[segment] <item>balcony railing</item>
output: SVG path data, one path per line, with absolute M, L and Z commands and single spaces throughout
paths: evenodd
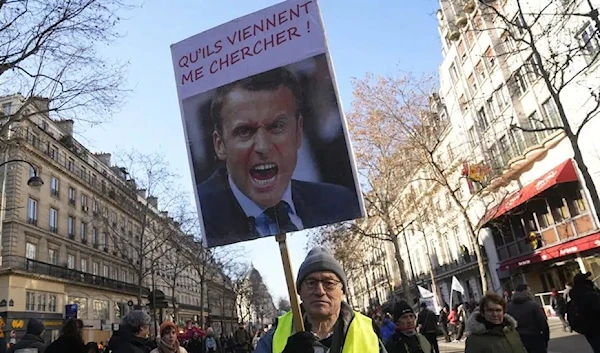
M 119 281 L 112 279 L 75 270 L 60 266 L 29 259 L 22 257 L 10 257 L 9 264 L 12 269 L 23 270 L 30 273 L 49 276 L 81 283 L 100 287 L 106 289 L 110 289 L 135 295 L 140 291 L 137 285 Z M 142 290 L 142 295 L 147 296 L 151 290 L 144 287 Z

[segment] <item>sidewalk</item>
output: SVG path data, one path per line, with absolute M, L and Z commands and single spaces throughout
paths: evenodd
M 548 321 L 550 328 L 550 340 L 548 349 L 548 353 L 567 353 L 571 352 L 584 353 L 592 353 L 592 351 L 584 337 L 576 333 L 564 332 L 560 320 L 557 318 L 549 318 Z M 455 351 L 464 351 L 465 342 L 464 341 L 457 343 L 448 343 L 444 341 L 443 337 L 439 337 L 438 340 L 441 351 L 448 351 L 448 349 Z

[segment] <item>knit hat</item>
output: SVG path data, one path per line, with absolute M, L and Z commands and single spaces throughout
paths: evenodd
M 303 282 L 306 277 L 312 273 L 322 271 L 327 271 L 332 272 L 337 275 L 338 279 L 342 282 L 344 292 L 345 291 L 347 284 L 346 276 L 340 264 L 326 248 L 318 246 L 310 250 L 300 268 L 298 273 L 296 285 L 299 293 L 301 283 Z
M 177 333 L 178 329 L 174 322 L 170 321 L 164 321 L 160 326 L 159 332 L 162 337 L 166 331 L 172 328 L 173 329 L 174 329 Z
M 45 329 L 44 324 L 40 321 L 36 319 L 30 319 L 27 324 L 26 332 L 33 335 L 40 336 L 43 332 Z
M 398 320 L 399 318 L 405 314 L 410 313 L 414 314 L 414 311 L 410 305 L 405 301 L 399 301 L 401 302 L 397 302 L 394 306 L 393 312 L 394 322 Z

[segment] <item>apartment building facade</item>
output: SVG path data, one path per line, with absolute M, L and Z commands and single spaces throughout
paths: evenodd
M 156 198 L 137 188 L 134 180 L 127 178 L 126 170 L 112 166 L 109 153 L 93 154 L 73 137 L 73 121 L 55 121 L 46 113 L 36 113 L 37 109 L 44 111 L 48 101 L 40 99 L 23 111 L 31 117 L 9 127 L 4 143 L 2 161 L 7 163 L 1 171 L 2 198 L 0 216 L 1 257 L 0 264 L 0 314 L 6 323 L 6 330 L 16 330 L 18 335 L 23 333 L 29 318 L 39 318 L 46 324 L 46 340 L 56 339 L 63 321 L 66 304 L 77 304 L 77 315 L 86 325 L 84 335 L 86 340 L 107 341 L 120 319 L 141 298 L 144 305 L 151 285 L 150 276 L 145 276 L 140 287 L 137 269 L 142 260 L 147 266 L 150 259 L 141 259 L 134 246 L 139 241 L 142 233 L 141 224 L 134 211 L 142 205 L 153 212 L 151 219 L 174 228 L 176 224 L 158 212 Z M 209 316 L 209 311 L 196 305 L 197 287 L 185 282 L 178 289 L 178 295 L 191 314 Z M 24 100 L 19 94 L 0 98 L 3 113 L 9 116 L 18 110 Z M 41 178 L 45 184 L 38 188 L 28 186 L 27 181 L 34 175 Z M 150 230 L 146 229 L 146 240 L 151 242 Z
M 541 65 L 549 65 L 556 47 L 572 45 L 578 52 L 567 65 L 563 73 L 568 77 L 571 71 L 583 73 L 576 84 L 567 86 L 560 92 L 561 102 L 570 124 L 577 128 L 595 103 L 586 86 L 593 87 L 598 78 L 597 66 L 593 61 L 598 51 L 598 32 L 590 18 L 566 15 L 558 19 L 562 25 L 550 30 L 553 23 L 545 20 L 530 27 L 526 27 L 541 10 L 555 13 L 590 12 L 589 3 L 584 1 L 520 1 L 521 11 L 516 1 L 454 1 L 442 0 L 438 12 L 439 28 L 442 39 L 444 59 L 440 68 L 440 94 L 446 102 L 457 102 L 459 110 L 450 115 L 453 128 L 466 134 L 464 164 L 485 166 L 488 174 L 488 188 L 493 191 L 503 189 L 506 196 L 491 207 L 474 208 L 471 212 L 481 219 L 482 230 L 481 237 L 487 240 L 486 248 L 492 277 L 498 276 L 500 288 L 494 283 L 493 288 L 498 291 L 514 289 L 517 283 L 527 282 L 536 293 L 545 293 L 554 288 L 562 289 L 576 271 L 590 271 L 596 277 L 600 275 L 597 257 L 599 244 L 597 217 L 590 203 L 589 194 L 575 160 L 572 146 L 562 130 L 546 129 L 563 126 L 557 106 L 539 69 Z M 582 130 L 579 140 L 584 160 L 596 184 L 600 168 L 596 154 L 598 144 L 593 132 L 598 130 L 599 122 L 593 119 Z M 527 28 L 531 28 L 540 56 L 536 57 L 527 42 Z M 592 1 L 594 7 L 600 4 Z

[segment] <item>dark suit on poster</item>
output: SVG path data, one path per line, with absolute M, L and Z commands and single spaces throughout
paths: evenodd
M 206 241 L 209 247 L 225 245 L 255 239 L 261 237 L 256 231 L 253 220 L 249 219 L 232 192 L 227 179 L 227 173 L 225 169 L 219 169 L 206 181 L 198 185 L 198 192 L 205 230 Z M 291 180 L 292 199 L 295 207 L 297 216 L 301 219 L 304 229 L 358 218 L 362 215 L 356 194 L 344 187 L 338 185 Z

